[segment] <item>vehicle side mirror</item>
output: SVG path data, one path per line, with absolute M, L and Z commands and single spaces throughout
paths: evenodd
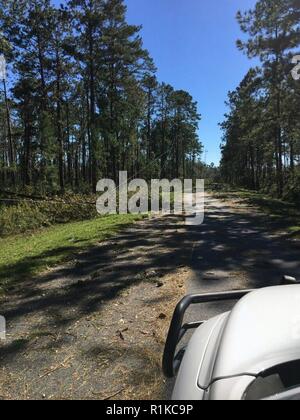
M 297 280 L 296 278 L 288 276 L 283 276 L 281 283 L 283 285 L 300 284 Z

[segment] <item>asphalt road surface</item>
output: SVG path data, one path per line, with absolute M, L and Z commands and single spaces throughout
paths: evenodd
M 248 207 L 238 207 L 231 203 L 218 200 L 210 195 L 206 195 L 205 202 L 205 219 L 203 225 L 186 227 L 186 241 L 190 249 L 190 260 L 189 265 L 193 272 L 188 285 L 188 293 L 204 293 L 265 287 L 279 284 L 283 275 L 289 275 L 300 279 L 299 244 L 283 240 L 278 233 L 278 226 L 273 226 L 268 216 Z M 217 313 L 228 310 L 233 305 L 229 303 L 218 303 L 199 308 L 193 308 L 191 318 L 207 319 Z

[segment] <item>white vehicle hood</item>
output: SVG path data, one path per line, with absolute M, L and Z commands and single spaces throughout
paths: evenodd
M 300 360 L 300 284 L 288 286 L 272 287 L 255 291 L 241 299 L 231 312 L 223 332 L 213 371 L 212 380 L 247 375 L 257 375 L 272 367 L 289 361 Z

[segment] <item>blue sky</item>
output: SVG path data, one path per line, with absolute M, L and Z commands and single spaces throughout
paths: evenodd
M 255 4 L 257 0 L 126 0 L 128 8 L 128 22 L 143 25 L 142 35 L 144 40 L 144 45 L 149 51 L 157 66 L 159 80 L 172 84 L 177 89 L 183 89 L 189 91 L 197 101 L 202 118 L 199 134 L 207 152 L 207 163 L 213 162 L 217 164 L 220 158 L 220 146 L 222 134 L 218 126 L 221 121 L 226 110 L 225 102 L 228 91 L 234 89 L 240 82 L 252 64 L 236 47 L 236 40 L 243 36 L 235 19 L 237 11 L 251 9 Z
M 171 84 L 177 89 L 181 89 L 189 91 L 198 103 L 202 119 L 200 126 L 199 134 L 207 152 L 207 163 L 213 162 L 218 165 L 220 158 L 220 146 L 222 134 L 218 124 L 222 120 L 226 110 L 225 101 L 229 90 L 233 90 L 240 82 L 252 64 L 236 47 L 236 40 L 243 36 L 235 18 L 237 11 L 251 9 L 255 4 L 257 0 L 125 0 L 128 8 L 127 17 L 129 23 L 143 26 L 142 33 L 144 44 L 153 58 L 158 69 L 158 80 Z M 54 0 L 55 3 L 62 3 L 58 0 Z

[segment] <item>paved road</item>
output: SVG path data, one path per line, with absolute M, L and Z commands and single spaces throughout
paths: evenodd
M 189 226 L 185 228 L 187 241 L 190 248 L 190 259 L 189 264 L 193 273 L 188 286 L 188 293 L 198 293 L 250 288 L 259 288 L 278 284 L 282 276 L 286 274 L 300 278 L 299 246 L 283 240 L 277 235 L 272 232 L 273 227 L 268 216 L 248 208 L 238 208 L 207 195 L 205 201 L 205 222 L 200 226 Z M 228 309 L 231 305 L 218 303 L 213 305 L 208 305 L 200 315 L 205 319 L 217 312 Z M 199 309 L 192 313 L 193 317 L 199 313 Z

